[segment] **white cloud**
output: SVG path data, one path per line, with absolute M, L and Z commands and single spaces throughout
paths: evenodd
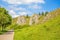
M 26 8 L 23 8 L 19 6 L 20 7 L 18 7 L 14 5 L 9 5 L 8 8 L 9 6 L 9 10 L 21 11 L 26 11 Z
M 31 6 L 30 4 L 29 8 L 38 9 L 42 9 L 42 7 L 37 5 L 33 5 Z
M 31 5 L 31 3 L 41 3 L 44 4 L 45 2 L 44 0 L 2 0 L 8 3 L 9 5 L 8 6 L 9 7 L 9 13 L 13 18 L 19 16 L 19 15 L 26 15 L 31 12 L 28 12 L 29 10 L 26 9 L 26 8 L 23 8 L 21 6 L 19 6 L 20 4 L 27 4 L 28 5 L 27 8 L 31 8 L 31 9 L 34 8 L 34 9 L 41 9 L 42 7 L 37 5 Z M 17 15 L 16 11 L 20 11 L 18 12 L 19 15 Z M 17 7 L 18 5 L 19 7 Z M 22 12 L 22 11 L 24 11 Z M 11 5 L 10 5 L 11 4 Z M 25 12 L 26 11 L 26 12 Z M 32 12 L 31 13 L 32 13 Z
M 43 0 L 2 0 L 10 4 L 25 4 L 36 3 L 45 3 L 45 1 Z
M 17 8 L 19 7 L 15 7 L 14 10 L 16 10 L 25 11 L 26 9 L 21 7 Z
M 19 15 L 27 15 L 29 13 L 25 12 L 19 12 Z
M 9 13 L 13 18 L 17 17 L 21 15 L 25 15 L 25 16 L 29 13 L 25 12 L 21 12 L 17 13 L 20 15 L 18 15 L 13 11 L 15 10 L 10 10 Z
M 12 10 L 10 10 L 9 13 L 13 18 L 20 16 L 18 15 Z
M 20 0 L 2 0 L 10 4 L 20 4 L 22 3 L 18 1 Z

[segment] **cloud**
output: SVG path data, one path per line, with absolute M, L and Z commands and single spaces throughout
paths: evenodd
M 10 4 L 20 4 L 22 3 L 18 0 L 2 0 Z
M 37 5 L 33 5 L 31 6 L 30 4 L 29 8 L 38 9 L 42 9 L 42 7 Z
M 38 3 L 44 4 L 45 2 L 44 0 L 3 0 L 3 1 L 8 3 L 8 6 L 7 7 L 8 7 L 9 13 L 14 18 L 14 17 L 18 17 L 19 15 L 27 15 L 28 14 L 31 15 L 33 11 L 30 11 L 30 9 L 32 9 L 33 8 L 35 10 L 35 9 L 41 9 L 42 8 L 41 6 L 37 5 Z M 26 7 L 23 7 L 22 5 L 26 5 Z M 31 8 L 29 9 L 29 8 Z M 20 14 L 18 15 L 18 14 Z M 34 4 L 33 3 L 34 3 Z M 32 5 L 33 4 L 33 5 Z M 27 7 L 27 8 L 26 7 Z
M 9 13 L 13 18 L 20 16 L 18 15 L 12 10 L 10 10 Z
M 17 7 L 19 6 L 12 5 L 8 5 L 8 9 L 10 10 L 19 11 L 26 11 L 26 8 L 24 8 L 21 6 Z
M 31 13 L 25 8 L 23 8 L 19 6 L 19 7 L 12 5 L 7 6 L 9 7 L 9 13 L 13 18 L 17 17 L 21 15 L 28 15 L 26 14 Z
M 18 14 L 16 14 L 16 12 L 14 10 L 10 10 L 9 13 L 13 18 L 17 17 L 21 15 L 27 15 L 29 13 L 25 12 L 18 12 Z
M 20 11 L 26 11 L 26 9 L 21 7 L 17 8 L 19 7 L 14 7 L 16 8 L 12 8 L 15 10 Z
M 27 15 L 29 13 L 25 12 L 19 12 L 19 15 Z
M 43 3 L 44 5 L 45 1 L 43 0 L 2 0 L 10 4 L 25 4 L 36 3 Z

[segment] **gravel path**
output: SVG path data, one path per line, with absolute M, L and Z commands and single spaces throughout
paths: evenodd
M 14 36 L 14 32 L 12 31 L 10 31 L 2 35 L 0 35 L 0 40 L 13 40 Z

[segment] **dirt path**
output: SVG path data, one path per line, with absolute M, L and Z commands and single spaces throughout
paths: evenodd
M 12 31 L 10 31 L 2 35 L 0 35 L 0 40 L 13 40 L 14 36 L 14 32 Z

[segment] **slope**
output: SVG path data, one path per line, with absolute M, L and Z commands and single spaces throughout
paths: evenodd
M 60 40 L 60 18 L 59 20 L 60 16 L 60 15 L 55 16 L 54 15 L 55 15 L 57 14 L 55 13 L 60 14 L 60 9 L 58 9 L 49 13 L 53 15 L 52 16 L 53 16 L 55 17 L 49 17 L 50 19 L 45 22 L 45 23 L 37 25 L 33 25 L 29 27 L 24 27 L 26 28 L 19 29 L 19 26 L 17 30 L 15 30 L 15 33 L 14 40 Z M 52 18 L 52 19 L 51 20 L 51 18 Z

